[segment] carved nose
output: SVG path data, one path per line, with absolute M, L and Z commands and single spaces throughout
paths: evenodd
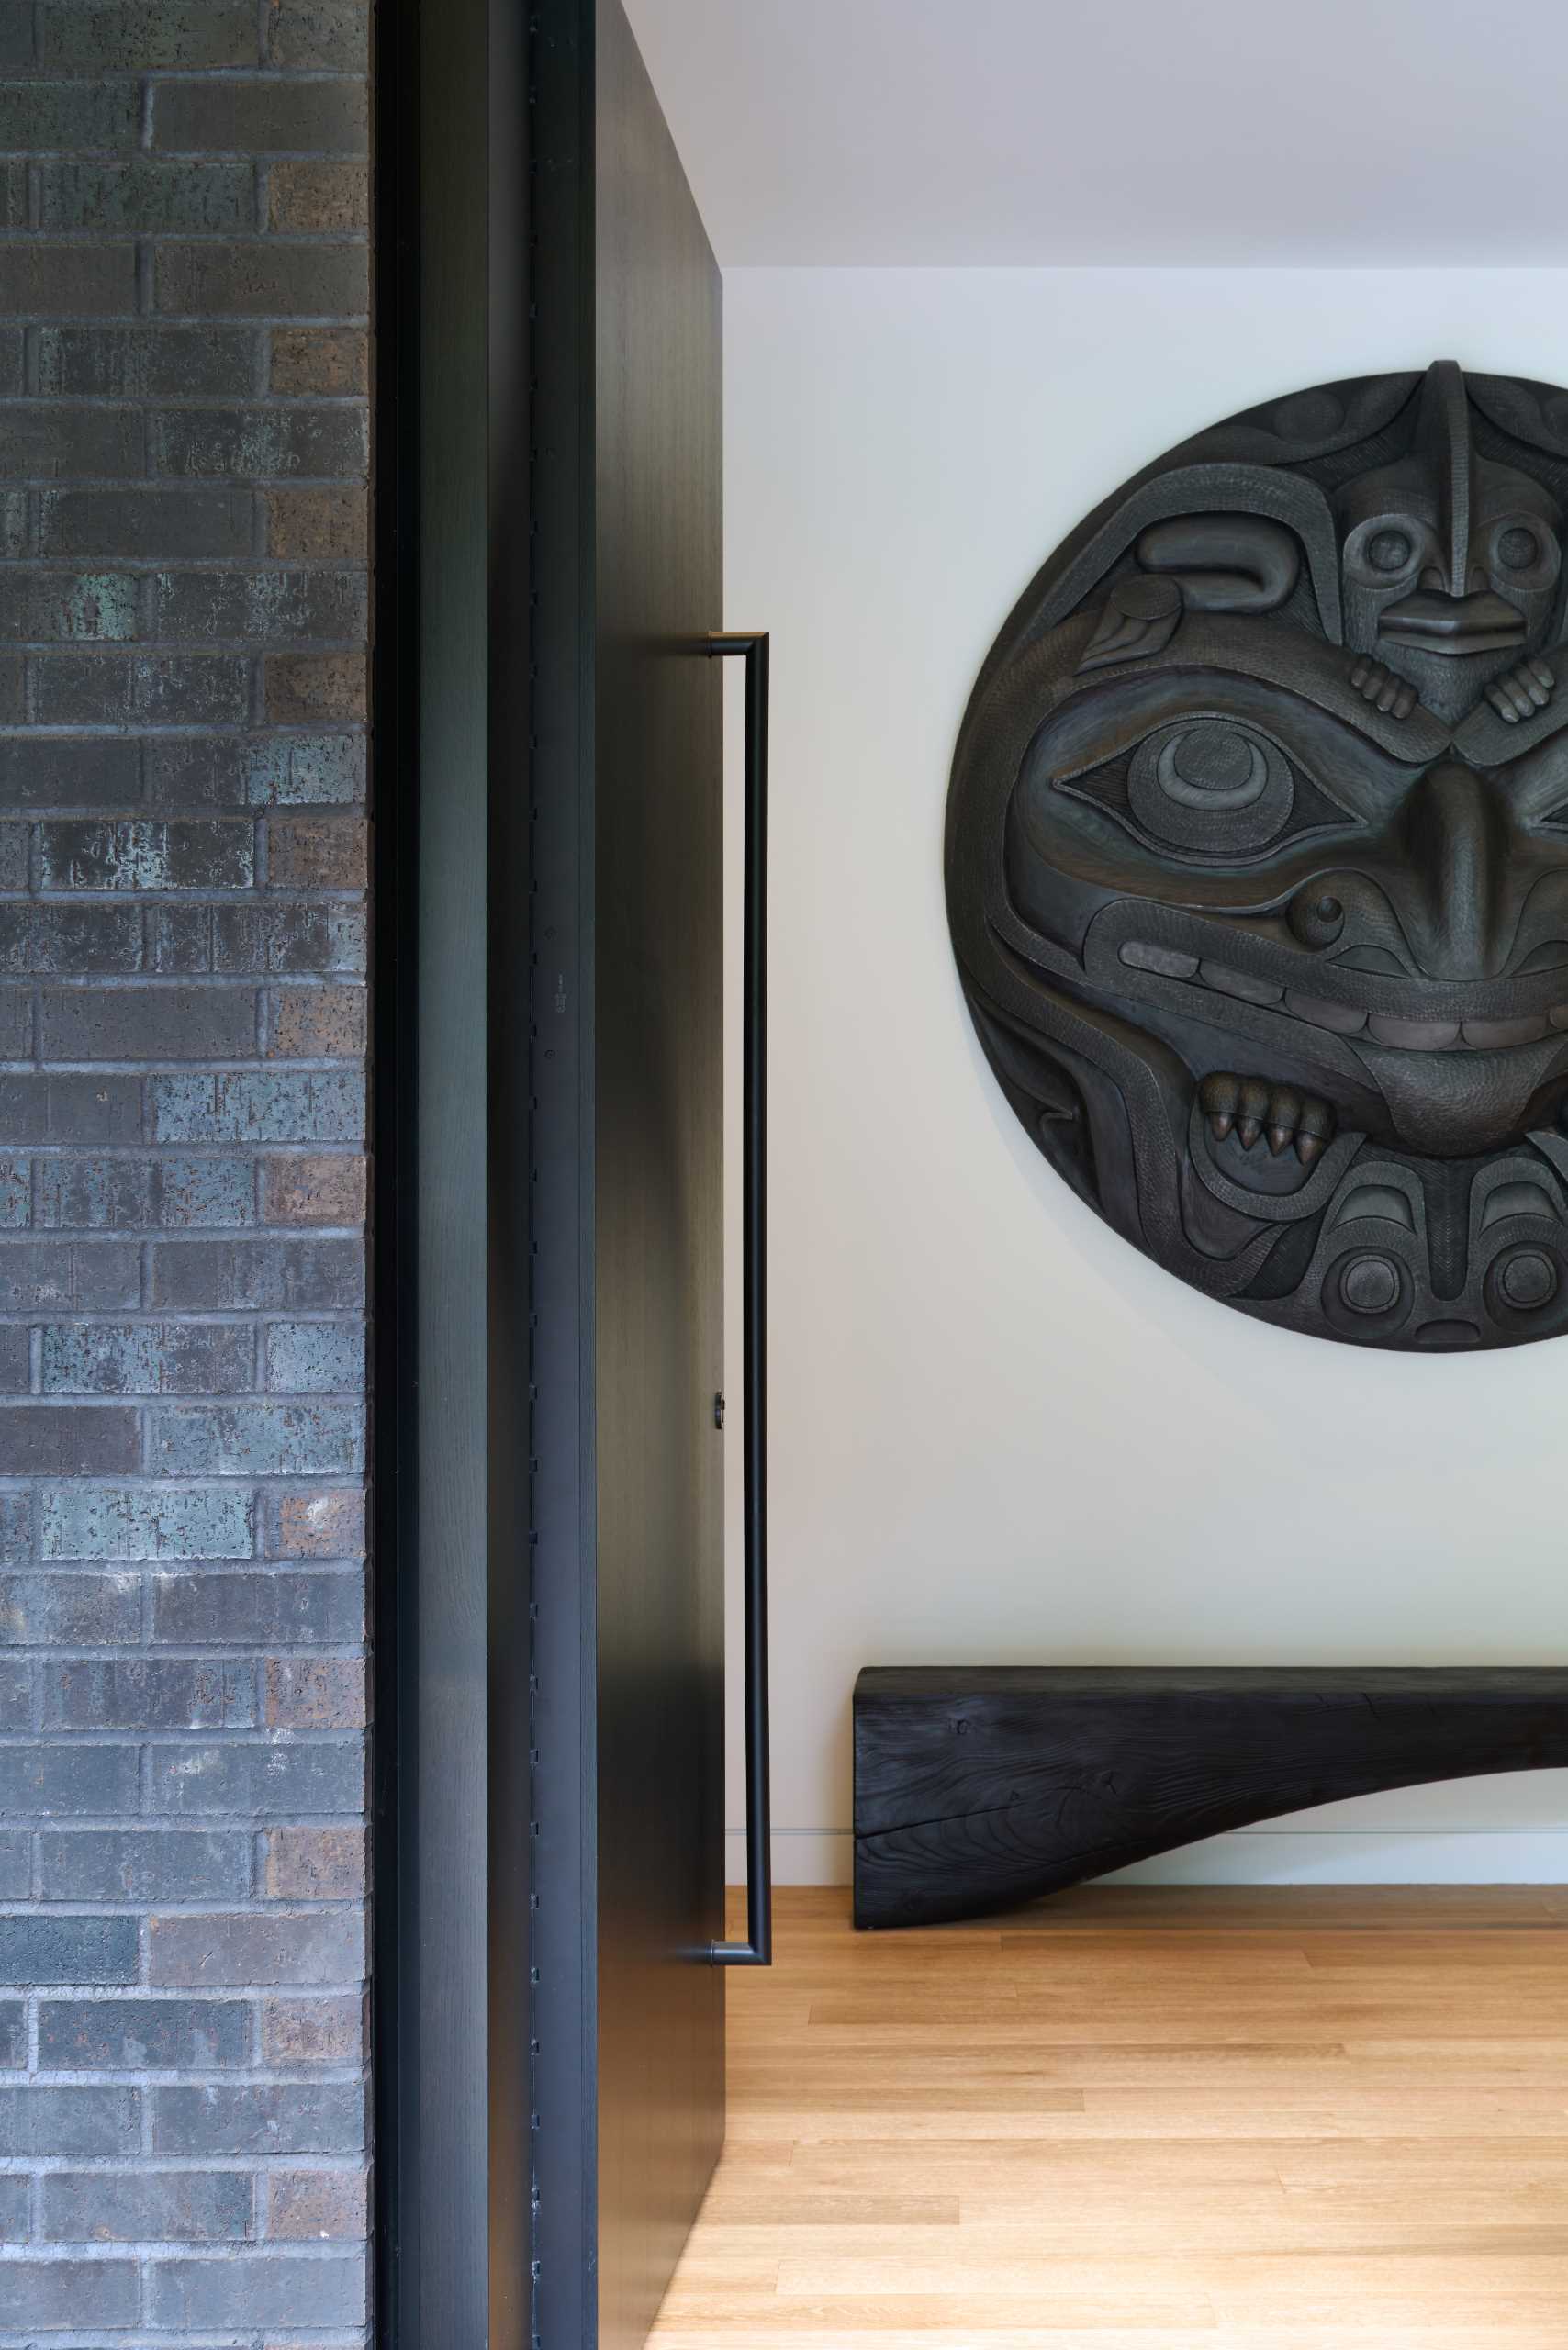
M 1508 862 L 1506 823 L 1484 778 L 1463 762 L 1450 758 L 1439 763 L 1417 784 L 1403 811 L 1404 854 L 1401 878 L 1394 892 L 1395 910 L 1418 969 L 1433 979 L 1465 979 L 1494 976 L 1506 962 L 1518 908 L 1508 911 L 1505 894 Z

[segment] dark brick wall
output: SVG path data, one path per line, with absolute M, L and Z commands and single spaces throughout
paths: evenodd
M 0 0 L 0 2350 L 54 2338 L 95 2344 L 360 2344 L 366 2322 L 364 1653 L 366 459 L 366 8 L 344 0 Z

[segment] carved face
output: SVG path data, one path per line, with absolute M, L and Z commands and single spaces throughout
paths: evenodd
M 1450 1348 L 1514 1343 L 1568 1325 L 1568 709 L 1557 709 L 1552 667 L 1560 565 L 1554 483 L 1568 463 L 1532 386 L 1474 386 L 1481 426 L 1519 463 L 1475 453 L 1472 397 L 1450 368 L 1321 390 L 1306 406 L 1317 437 L 1282 450 L 1290 473 L 1249 461 L 1280 413 L 1257 410 L 1177 453 L 1085 524 L 1039 575 L 994 649 L 964 722 L 949 802 L 948 884 L 954 934 L 969 1003 L 999 1080 L 1048 1158 L 1129 1240 L 1207 1292 L 1297 1329 L 1372 1345 Z M 1467 445 L 1451 463 L 1456 380 Z M 1471 559 L 1452 568 L 1457 503 Z M 1434 474 L 1434 404 L 1450 428 Z M 1357 444 L 1372 444 L 1381 462 L 1358 471 Z

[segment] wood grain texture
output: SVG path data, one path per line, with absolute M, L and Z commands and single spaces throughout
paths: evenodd
M 722 2133 L 724 1976 L 708 1956 L 722 1931 L 722 1447 L 713 1400 L 722 1382 L 722 676 L 704 642 L 722 616 L 720 279 L 701 224 L 619 0 L 599 0 L 595 106 L 596 1073 L 595 1346 L 598 1591 L 599 2342 L 604 2350 L 641 2345 L 710 2176 Z
M 1455 1778 L 1568 1764 L 1568 1669 L 1167 1669 L 1001 1667 L 868 1669 L 857 1677 L 854 1701 L 856 1923 L 866 1928 L 932 1923 L 990 1913 L 1210 1835 L 1356 1795 Z
M 729 1985 L 730 2117 L 725 2153 L 651 2340 L 657 2350 L 775 2350 L 793 2341 L 927 2350 L 943 2342 L 993 2350 L 1540 2350 L 1568 2341 L 1568 1893 L 1548 1888 L 1086 1889 L 1066 1892 L 996 1924 L 857 1936 L 843 1891 L 786 1888 L 777 1894 L 776 1966 Z

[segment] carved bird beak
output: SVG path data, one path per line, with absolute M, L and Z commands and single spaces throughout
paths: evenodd
M 1496 650 L 1524 643 L 1528 630 L 1522 614 L 1502 597 L 1488 591 L 1456 598 L 1433 590 L 1419 589 L 1382 611 L 1379 626 L 1380 637 L 1445 657 Z

